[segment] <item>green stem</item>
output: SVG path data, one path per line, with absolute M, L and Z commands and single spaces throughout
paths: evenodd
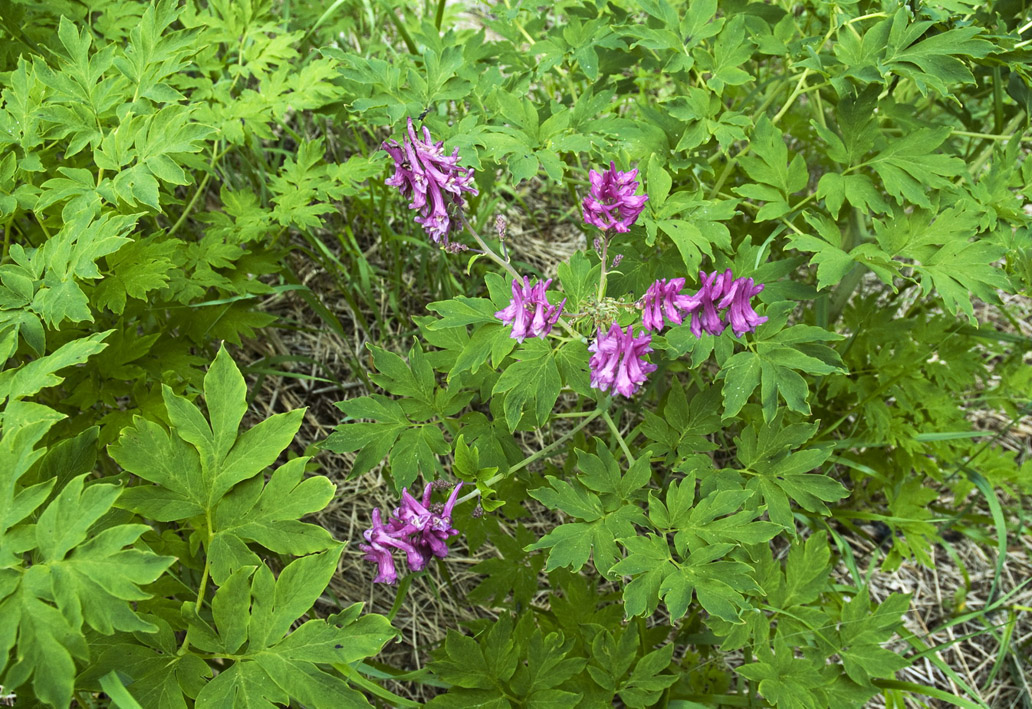
M 459 214 L 463 224 L 472 236 L 486 256 L 501 266 L 514 278 L 518 280 L 522 277 L 509 262 L 503 258 L 492 249 L 486 243 L 467 220 L 464 214 Z
M 209 170 L 203 177 L 201 182 L 190 201 L 166 236 L 173 236 L 183 224 L 195 206 L 200 196 L 203 192 L 211 176 L 216 162 L 224 153 L 219 152 L 220 141 L 216 140 L 209 165 Z
M 445 10 L 446 0 L 439 0 L 436 11 L 435 20 L 435 27 L 439 32 L 443 21 L 444 12 Z
M 635 459 L 630 450 L 624 438 L 613 420 L 607 411 L 602 412 L 602 418 L 616 438 L 629 463 L 632 465 L 635 463 Z
M 419 53 L 415 44 L 412 38 L 404 24 L 395 14 L 393 11 L 388 11 L 388 14 L 399 33 L 410 54 L 418 55 Z
M 850 271 L 835 289 L 830 307 L 829 318 L 830 323 L 836 322 L 847 304 L 849 299 L 862 280 L 865 269 L 859 264 L 855 264 Z M 851 213 L 849 227 L 846 232 L 847 243 L 843 245 L 843 251 L 848 253 L 857 245 L 863 241 L 864 229 L 859 210 L 855 207 Z
M 608 245 L 609 241 L 608 236 L 603 235 L 602 240 L 601 266 L 600 273 L 600 278 L 597 298 L 600 303 L 605 296 L 607 280 L 607 261 Z
M 503 258 L 488 245 L 476 231 L 465 217 L 465 215 L 460 213 L 460 217 L 463 224 L 482 250 L 483 254 L 500 265 L 517 281 L 521 280 L 521 276 L 509 262 L 509 261 Z M 556 322 L 565 329 L 578 340 L 583 340 L 583 336 L 570 326 L 564 318 L 560 317 Z
M 507 472 L 494 475 L 485 482 L 485 487 L 490 487 L 504 478 L 528 466 L 534 462 L 548 455 L 559 446 L 572 437 L 595 419 L 605 414 L 605 409 L 601 407 L 596 409 L 575 427 L 545 447 L 534 453 L 510 468 Z M 457 505 L 479 497 L 481 493 L 479 489 L 457 499 Z
M 195 605 L 195 611 L 199 613 L 203 603 L 209 576 L 210 566 L 210 546 L 213 538 L 211 512 L 209 508 L 205 513 L 206 519 L 206 529 L 208 537 L 208 542 L 204 545 L 205 559 L 201 580 Z
M 10 224 L 14 218 L 12 217 L 6 221 L 3 226 L 3 250 L 0 254 L 0 263 L 7 263 L 7 253 L 10 249 Z

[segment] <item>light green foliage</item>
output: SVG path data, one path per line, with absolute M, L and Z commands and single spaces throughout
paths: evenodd
M 276 415 L 241 433 L 239 427 L 247 408 L 244 378 L 224 348 L 220 350 L 202 382 L 207 416 L 189 400 L 164 390 L 169 427 L 138 417 L 109 452 L 138 483 L 128 487 L 90 479 L 94 455 L 79 462 L 84 446 L 95 445 L 97 429 L 48 449 L 39 443 L 62 415 L 47 407 L 21 399 L 62 382 L 54 373 L 101 351 L 104 334 L 70 342 L 56 352 L 4 375 L 6 399 L 0 448 L 0 607 L 5 622 L 0 638 L 0 682 L 49 706 L 68 706 L 75 690 L 91 689 L 112 670 L 132 698 L 149 706 L 185 707 L 188 698 L 205 707 L 251 702 L 261 697 L 283 702 L 293 699 L 317 706 L 368 706 L 366 699 L 326 666 L 349 664 L 375 653 L 395 634 L 386 618 L 361 614 L 358 605 L 326 620 L 312 619 L 290 634 L 292 623 L 309 612 L 335 572 L 342 547 L 321 527 L 301 522 L 297 518 L 325 507 L 335 487 L 323 476 L 304 479 L 305 457 L 278 466 L 266 483 L 263 473 L 294 437 L 302 411 Z M 284 567 L 277 580 L 251 546 L 299 558 Z M 234 660 L 214 673 L 208 662 L 221 653 Z M 177 529 L 201 542 L 190 552 L 185 538 L 173 544 Z M 178 522 L 159 537 L 156 530 L 168 522 Z M 186 630 L 185 640 L 177 643 L 172 632 Z M 205 591 L 209 578 L 218 587 L 212 595 Z M 193 572 L 203 565 L 200 580 Z M 118 513 L 119 506 L 136 514 Z

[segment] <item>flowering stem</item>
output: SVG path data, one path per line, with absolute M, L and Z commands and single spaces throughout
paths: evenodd
M 466 218 L 465 215 L 460 213 L 460 217 L 463 224 L 483 251 L 484 254 L 500 265 L 514 278 L 519 279 L 520 275 L 511 265 L 508 261 L 504 259 L 491 249 L 475 230 Z
M 500 265 L 515 279 L 520 280 L 521 276 L 510 263 L 499 255 L 492 249 L 487 244 L 475 230 L 466 218 L 465 215 L 460 213 L 460 217 L 467 230 L 481 248 L 483 254 Z M 579 341 L 583 341 L 584 337 L 574 329 L 561 317 L 556 321 Z
M 598 299 L 600 302 L 604 298 L 606 290 L 607 276 L 607 255 L 609 239 L 604 235 L 601 240 L 602 241 L 601 258 L 601 267 L 598 294 Z
M 493 476 L 483 483 L 486 487 L 490 487 L 501 480 L 506 476 L 516 472 L 528 466 L 532 463 L 548 455 L 555 449 L 584 428 L 595 419 L 605 414 L 605 408 L 599 407 L 589 414 L 572 429 L 561 436 L 551 443 L 510 468 L 506 473 L 500 473 Z M 478 489 L 457 499 L 456 506 L 475 498 L 479 498 L 482 493 Z

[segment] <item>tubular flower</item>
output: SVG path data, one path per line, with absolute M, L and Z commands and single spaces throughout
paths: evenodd
M 675 324 L 681 324 L 683 316 L 682 311 L 691 312 L 699 307 L 701 300 L 698 295 L 689 296 L 680 293 L 686 283 L 684 278 L 659 279 L 647 290 L 643 302 L 642 324 L 646 330 L 659 331 L 664 328 L 664 317 Z
M 417 137 L 411 116 L 408 120 L 407 136 L 400 145 L 391 139 L 380 146 L 395 160 L 395 173 L 385 181 L 386 185 L 398 187 L 403 197 L 410 198 L 409 208 L 420 212 L 415 221 L 421 224 L 434 241 L 448 243 L 447 234 L 460 228 L 453 216 L 455 211 L 465 206 L 464 191 L 476 196 L 478 192 L 473 185 L 473 169 L 458 165 L 458 148 L 449 156 L 443 153 L 443 141 L 433 142 L 428 127 L 422 126 L 423 140 Z
M 591 372 L 591 386 L 602 391 L 612 391 L 630 399 L 646 380 L 649 373 L 656 370 L 657 366 L 644 359 L 644 355 L 652 351 L 650 334 L 642 333 L 636 337 L 632 334 L 632 326 L 628 325 L 625 332 L 615 322 L 607 333 L 602 333 L 600 328 L 596 340 L 588 348 L 593 354 L 589 361 Z
M 590 192 L 582 202 L 584 221 L 604 231 L 612 229 L 621 233 L 627 233 L 630 227 L 637 219 L 648 199 L 647 195 L 634 195 L 638 185 L 636 179 L 637 169 L 626 172 L 615 170 L 615 163 L 611 162 L 610 168 L 602 173 L 593 170 L 589 171 Z
M 507 325 L 512 324 L 511 337 L 521 343 L 527 337 L 545 337 L 551 330 L 560 316 L 566 301 L 564 298 L 556 307 L 548 303 L 545 293 L 552 280 L 548 279 L 531 286 L 529 277 L 524 276 L 522 286 L 516 278 L 512 283 L 512 298 L 509 305 L 504 309 L 496 312 L 495 316 Z
M 424 488 L 422 501 L 417 500 L 403 488 L 401 505 L 395 510 L 385 525 L 378 508 L 372 512 L 372 527 L 363 534 L 367 544 L 360 544 L 359 548 L 365 553 L 364 559 L 377 563 L 378 572 L 373 582 L 395 584 L 398 578 L 393 555 L 394 549 L 405 553 L 407 566 L 412 571 L 422 570 L 433 557 L 444 558 L 447 554 L 446 540 L 459 533 L 451 525 L 451 514 L 462 486 L 461 481 L 453 489 L 448 501 L 439 510 L 433 510 L 430 502 L 433 486 L 428 483 Z
M 738 337 L 747 332 L 754 330 L 759 325 L 767 321 L 767 317 L 758 315 L 753 309 L 750 303 L 750 299 L 764 290 L 765 284 L 754 285 L 753 278 L 736 279 L 718 304 L 718 307 L 727 308 L 728 318 L 733 332 Z
M 684 311 L 693 313 L 691 331 L 698 338 L 704 331 L 712 335 L 720 335 L 728 325 L 728 318 L 716 311 L 726 309 L 734 334 L 739 337 L 766 321 L 767 317 L 761 317 L 752 309 L 749 300 L 764 289 L 764 285 L 754 285 L 752 278 L 733 279 L 732 270 L 728 269 L 722 273 L 715 271 L 707 275 L 703 270 L 699 274 L 701 286 L 693 298 L 698 299 L 698 303 Z

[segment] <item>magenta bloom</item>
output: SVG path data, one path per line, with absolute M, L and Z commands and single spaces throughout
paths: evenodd
M 432 557 L 444 558 L 447 554 L 446 539 L 459 533 L 451 525 L 451 514 L 462 486 L 461 482 L 454 487 L 448 500 L 439 511 L 434 511 L 430 503 L 432 484 L 427 484 L 424 489 L 422 501 L 416 500 L 403 488 L 401 505 L 395 509 L 391 518 L 384 525 L 379 509 L 375 509 L 372 514 L 373 527 L 362 534 L 367 543 L 358 547 L 365 553 L 364 559 L 378 563 L 378 572 L 373 582 L 393 584 L 398 578 L 393 555 L 394 549 L 405 553 L 407 566 L 412 571 L 422 570 Z
M 754 285 L 752 278 L 740 278 L 735 280 L 718 304 L 719 308 L 727 308 L 728 318 L 733 332 L 738 337 L 747 332 L 754 330 L 759 325 L 767 321 L 767 317 L 758 315 L 751 306 L 750 299 L 764 290 L 765 284 Z
M 398 187 L 403 197 L 410 198 L 409 208 L 420 212 L 415 219 L 436 242 L 448 243 L 448 233 L 460 228 L 453 214 L 465 206 L 464 191 L 477 196 L 478 192 L 473 185 L 473 169 L 458 165 L 458 147 L 449 157 L 443 153 L 443 141 L 433 142 L 428 128 L 423 126 L 423 141 L 417 137 L 411 116 L 408 120 L 407 136 L 401 145 L 392 140 L 382 143 L 382 149 L 389 153 L 395 162 L 395 173 L 385 181 L 386 185 Z
M 639 183 L 635 180 L 638 169 L 626 172 L 615 170 L 615 163 L 611 162 L 610 168 L 602 173 L 593 170 L 589 171 L 590 193 L 583 201 L 583 217 L 586 222 L 604 231 L 612 229 L 621 233 L 627 233 L 630 227 L 637 219 L 648 199 L 647 195 L 634 195 Z
M 593 354 L 589 361 L 591 372 L 591 386 L 602 391 L 612 391 L 629 399 L 647 379 L 647 375 L 657 369 L 656 365 L 645 360 L 644 355 L 652 351 L 650 334 L 642 333 L 636 337 L 632 335 L 632 326 L 628 325 L 625 332 L 614 322 L 609 331 L 603 334 L 600 328 L 596 340 L 588 348 Z
M 683 316 L 682 311 L 691 312 L 698 308 L 701 301 L 698 295 L 689 296 L 680 293 L 686 283 L 684 278 L 659 279 L 647 290 L 644 299 L 642 318 L 642 323 L 644 328 L 651 331 L 660 331 L 664 326 L 664 317 L 675 324 L 681 324 Z
M 551 330 L 560 316 L 566 301 L 565 299 L 556 306 L 549 304 L 545 293 L 552 279 L 536 283 L 532 288 L 529 278 L 524 275 L 522 287 L 516 278 L 512 283 L 512 298 L 509 305 L 504 309 L 496 312 L 495 316 L 507 325 L 512 324 L 511 337 L 522 343 L 526 337 L 545 337 Z
M 750 299 L 764 289 L 764 285 L 754 285 L 752 278 L 733 279 L 732 270 L 728 269 L 722 273 L 715 271 L 709 274 L 699 271 L 701 287 L 692 298 L 699 300 L 693 307 L 685 308 L 685 313 L 694 313 L 690 329 L 698 338 L 704 331 L 712 335 L 720 335 L 729 324 L 727 318 L 716 310 L 725 308 L 734 334 L 740 336 L 753 330 L 768 319 L 758 315 L 751 306 Z

